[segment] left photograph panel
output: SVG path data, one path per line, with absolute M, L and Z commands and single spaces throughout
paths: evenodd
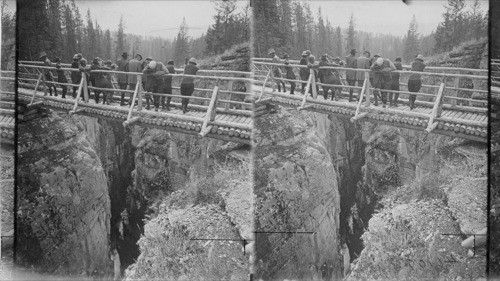
M 250 89 L 250 6 L 246 1 L 119 1 L 38 0 L 34 1 L 17 1 L 17 116 L 16 201 L 14 231 L 12 280 L 54 280 L 67 278 L 73 280 L 249 280 L 253 239 L 253 198 L 251 138 L 253 107 Z
M 15 192 L 14 181 L 14 156 L 15 148 L 14 144 L 15 122 L 15 72 L 16 30 L 15 21 L 16 3 L 13 1 L 7 1 L 3 0 L 1 3 L 1 33 L 0 98 L 0 198 L 1 220 L 0 225 L 1 243 L 0 280 L 6 280 L 11 272 L 7 270 L 12 266 L 13 262 L 14 226 L 14 196 Z

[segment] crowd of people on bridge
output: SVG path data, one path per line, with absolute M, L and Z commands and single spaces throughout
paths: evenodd
M 397 107 L 398 103 L 400 87 L 400 73 L 396 71 L 403 70 L 400 57 L 395 58 L 394 62 L 377 54 L 372 57 L 369 51 L 364 51 L 360 56 L 356 57 L 357 51 L 353 48 L 343 61 L 339 57 L 333 58 L 327 54 L 321 55 L 319 63 L 309 49 L 302 52 L 299 64 L 305 67 L 299 67 L 299 74 L 302 86 L 301 91 L 303 95 L 306 91 L 313 96 L 313 86 L 311 82 L 309 89 L 306 89 L 311 74 L 313 73 L 315 82 L 320 82 L 322 87 L 324 99 L 328 98 L 329 93 L 331 93 L 331 100 L 338 100 L 343 88 L 348 86 L 349 90 L 349 102 L 354 101 L 354 86 L 363 87 L 365 80 L 365 76 L 368 72 L 369 82 L 374 91 L 374 103 L 377 107 L 380 99 L 384 108 L 387 106 L 387 97 L 389 100 L 389 107 Z M 285 80 L 290 84 L 290 94 L 295 94 L 296 82 L 297 78 L 290 61 L 290 54 L 284 53 L 281 59 L 272 47 L 268 52 L 268 56 L 272 59 L 272 63 L 277 64 L 282 64 L 282 66 L 273 65 L 270 69 L 279 92 L 286 92 Z M 412 73 L 409 78 L 408 83 L 408 91 L 416 93 L 420 91 L 422 85 L 421 80 L 421 74 L 416 73 Z M 423 72 L 425 65 L 423 55 L 416 55 L 414 60 L 411 65 L 411 71 L 418 72 Z M 409 105 L 410 109 L 415 109 L 416 94 L 409 94 Z M 338 69 L 323 67 L 340 67 L 347 68 L 344 78 Z M 359 101 L 361 89 L 357 94 L 357 101 Z M 367 71 L 357 71 L 348 69 L 362 69 Z M 316 85 L 316 93 L 319 93 L 319 87 Z M 388 92 L 383 90 L 396 91 L 394 92 Z M 346 80 L 346 86 L 342 80 Z
M 112 102 L 114 91 L 105 89 L 115 89 L 124 90 L 135 91 L 137 86 L 144 88 L 146 101 L 146 109 L 150 109 L 150 103 L 154 104 L 154 110 L 158 111 L 161 105 L 163 109 L 169 111 L 172 97 L 172 74 L 176 73 L 173 60 L 169 60 L 166 65 L 148 56 L 144 61 L 141 54 L 135 54 L 132 60 L 128 60 L 129 56 L 127 52 L 123 52 L 120 59 L 114 63 L 110 60 L 104 60 L 98 57 L 94 58 L 90 66 L 81 53 L 74 54 L 71 67 L 80 71 L 70 71 L 71 84 L 73 84 L 72 95 L 76 99 L 78 90 L 83 76 L 93 88 L 95 102 L 99 103 L 102 92 L 102 103 L 108 105 Z M 50 95 L 58 96 L 56 84 L 62 88 L 62 98 L 65 98 L 68 91 L 67 85 L 51 83 L 55 81 L 52 68 L 44 68 L 42 71 L 42 77 Z M 46 52 L 41 52 L 38 59 L 43 62 L 43 66 L 48 67 L 54 67 L 57 74 L 57 82 L 67 84 L 68 80 L 62 67 L 60 58 L 55 58 L 53 63 L 47 56 Z M 188 76 L 182 78 L 180 88 L 181 96 L 192 96 L 194 89 L 194 77 Z M 187 62 L 183 73 L 189 75 L 196 75 L 199 69 L 195 58 L 190 58 Z M 182 98 L 182 107 L 183 113 L 188 112 L 189 98 Z M 135 74 L 100 72 L 94 70 L 112 70 L 120 72 L 130 72 Z M 121 92 L 120 106 L 126 105 L 125 100 L 125 92 Z M 133 99 L 132 91 L 128 100 L 129 107 Z M 142 80 L 138 86 L 138 76 L 136 73 L 142 73 L 139 79 Z M 90 98 L 91 90 L 87 88 L 87 93 Z

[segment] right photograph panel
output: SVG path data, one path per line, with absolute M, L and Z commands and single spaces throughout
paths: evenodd
M 456 280 L 485 278 L 486 274 L 488 159 L 488 1 L 461 0 L 435 1 L 327 1 L 253 0 L 253 58 L 251 66 L 254 75 L 255 117 L 254 121 L 255 247 L 254 280 L 374 280 Z

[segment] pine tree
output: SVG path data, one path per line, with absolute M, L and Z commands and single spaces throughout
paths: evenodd
M 476 39 L 477 40 L 482 37 L 487 36 L 487 18 L 483 15 L 479 1 L 480 0 L 475 0 L 473 4 L 471 6 L 471 12 L 468 18 L 469 18 L 469 25 L 468 25 L 470 30 L 469 32 L 470 36 L 468 36 L 472 39 Z
M 355 29 L 354 16 L 355 15 L 351 14 L 347 35 L 346 42 L 346 53 L 349 53 L 351 49 L 355 49 L 356 48 L 355 33 Z
M 109 59 L 113 58 L 112 57 L 112 52 L 111 37 L 111 33 L 109 29 L 107 29 L 104 34 L 103 44 L 104 48 L 103 47 L 104 53 L 104 58 Z
M 179 65 L 185 63 L 185 59 L 189 57 L 190 53 L 188 41 L 189 40 L 189 36 L 187 35 L 188 29 L 187 23 L 186 22 L 184 17 L 179 28 L 179 31 L 177 35 L 176 40 L 174 54 L 174 61 L 176 65 Z
M 124 27 L 123 16 L 121 16 L 118 28 L 116 44 L 115 55 L 115 61 L 118 60 L 118 55 L 119 57 L 122 53 L 126 51 L 125 44 Z
M 413 15 L 413 17 L 410 23 L 409 29 L 405 38 L 404 57 L 404 61 L 408 63 L 412 61 L 415 55 L 415 54 L 419 53 L 419 42 L 418 38 L 419 36 L 417 32 L 417 24 L 415 15 Z

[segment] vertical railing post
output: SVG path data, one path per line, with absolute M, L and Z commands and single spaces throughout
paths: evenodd
M 427 127 L 425 130 L 428 134 L 429 133 L 437 127 L 439 122 L 434 122 L 435 118 L 439 118 L 441 115 L 442 110 L 442 106 L 444 98 L 445 82 L 441 82 L 436 99 L 431 113 L 429 119 Z
M 257 102 L 261 100 L 263 96 L 263 94 L 265 90 L 266 84 L 270 76 L 271 70 L 269 70 L 264 81 L 261 92 L 258 99 L 257 98 Z
M 138 111 L 141 111 L 142 109 L 142 76 L 143 75 L 139 74 L 137 76 L 137 84 L 139 85 L 137 93 L 138 105 Z
M 370 79 L 370 73 L 369 71 L 365 71 L 365 82 L 367 86 L 365 92 L 365 97 L 366 103 L 365 101 L 365 106 L 368 107 L 370 106 L 370 96 L 371 90 Z
M 453 82 L 455 90 L 454 88 L 453 94 L 452 96 L 457 97 L 458 97 L 458 91 L 459 93 L 458 87 L 459 89 L 459 83 L 460 79 L 459 77 L 455 77 Z M 452 107 L 455 107 L 457 104 L 457 100 L 455 99 L 451 99 L 450 104 L 451 102 Z
M 317 98 L 317 94 L 316 81 L 315 72 L 313 68 L 311 68 L 310 71 L 310 77 L 312 77 L 311 84 L 312 82 L 312 90 L 313 98 L 315 99 Z
M 311 79 L 312 81 L 313 76 L 310 75 L 308 79 L 308 82 L 307 83 L 305 92 L 301 106 L 298 108 L 299 110 L 305 107 L 307 96 L 308 96 L 311 84 Z
M 208 125 L 209 122 L 215 120 L 217 104 L 218 100 L 219 86 L 219 80 L 217 80 L 216 85 L 214 88 L 205 118 L 202 125 L 199 135 L 200 138 L 205 136 L 207 133 L 211 131 L 212 127 Z
M 74 106 L 72 111 L 70 111 L 70 114 L 75 113 L 81 96 L 82 90 L 83 92 L 84 81 L 83 76 L 80 82 L 80 85 L 79 85 L 77 94 Z
M 43 74 L 40 74 L 39 79 L 38 79 L 33 92 L 33 95 L 29 104 L 29 106 L 33 104 L 35 99 L 38 86 L 42 78 Z
M 82 72 L 82 74 L 83 88 L 82 86 L 83 92 L 84 100 L 87 104 L 89 101 L 89 92 L 88 85 L 87 76 L 85 72 Z

